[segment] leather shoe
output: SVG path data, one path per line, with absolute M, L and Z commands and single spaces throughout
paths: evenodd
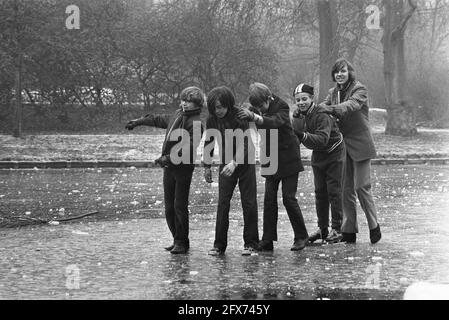
M 370 240 L 372 244 L 374 244 L 381 240 L 381 235 L 380 226 L 378 223 L 377 227 L 371 230 L 370 231 Z
M 257 248 L 258 251 L 273 251 L 274 247 L 273 245 L 273 241 L 269 240 L 261 240 L 258 245 Z
M 295 240 L 295 241 L 292 247 L 291 246 L 291 251 L 299 251 L 304 249 L 308 241 L 308 239 L 298 239 L 300 240 Z
M 173 242 L 173 244 L 169 246 L 164 248 L 165 250 L 170 251 L 174 248 L 175 244 Z M 190 248 L 189 241 L 188 239 L 187 242 L 186 246 L 187 250 Z
M 169 252 L 172 254 L 183 254 L 187 253 L 187 249 L 188 250 L 186 246 L 179 245 L 175 244 L 173 249 Z
M 352 243 L 356 243 L 356 233 L 344 233 L 343 231 L 341 242 Z

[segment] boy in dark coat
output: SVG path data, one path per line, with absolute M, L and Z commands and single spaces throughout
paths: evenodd
M 335 118 L 328 114 L 319 112 L 319 107 L 313 102 L 314 94 L 314 88 L 306 84 L 299 84 L 294 91 L 294 96 L 298 109 L 294 112 L 292 124 L 294 130 L 300 141 L 308 148 L 313 150 L 311 161 L 314 177 L 316 210 L 319 229 L 309 237 L 309 241 L 312 242 L 321 239 L 332 243 L 341 241 L 342 205 L 342 185 L 344 170 L 345 152 L 345 147 L 342 136 L 336 123 Z M 329 222 L 329 206 L 331 207 L 332 227 L 330 234 L 328 230 Z
M 249 135 L 241 140 L 237 138 L 234 145 L 233 137 L 227 136 L 226 131 L 250 134 L 248 121 L 238 119 L 234 95 L 229 88 L 223 86 L 212 89 L 207 96 L 207 103 L 209 114 L 206 124 L 208 134 L 213 129 L 218 130 L 221 139 L 217 139 L 221 156 L 219 170 L 219 192 L 214 247 L 209 251 L 210 255 L 223 255 L 227 246 L 227 235 L 229 227 L 229 216 L 230 204 L 235 188 L 238 182 L 241 197 L 244 222 L 243 234 L 244 248 L 242 255 L 249 255 L 256 250 L 259 241 L 258 228 L 257 194 L 254 148 Z M 205 152 L 210 149 L 209 160 L 213 156 L 215 141 L 214 136 L 206 136 L 205 145 Z M 204 174 L 206 182 L 212 183 L 211 163 L 205 163 L 205 170 Z M 252 152 L 252 157 L 247 153 Z
M 199 139 L 194 139 L 194 126 L 197 125 L 201 128 L 199 134 L 202 132 L 200 118 L 200 114 L 205 101 L 203 92 L 198 87 L 188 87 L 182 91 L 180 97 L 181 101 L 180 108 L 173 114 L 153 115 L 149 114 L 141 118 L 129 121 L 126 127 L 129 131 L 137 126 L 144 125 L 152 126 L 167 129 L 162 149 L 162 155 L 154 162 L 164 168 L 163 182 L 164 190 L 165 213 L 168 226 L 173 236 L 174 240 L 173 244 L 165 248 L 173 254 L 179 254 L 186 253 L 189 248 L 189 219 L 188 200 L 192 176 L 194 170 L 196 151 L 199 143 Z M 180 143 L 187 143 L 189 154 L 186 162 L 177 163 L 173 158 L 178 157 L 183 150 L 176 151 L 176 146 Z M 170 138 L 173 131 L 179 129 L 183 129 L 188 135 L 189 141 L 174 141 Z
M 294 231 L 294 242 L 291 250 L 296 251 L 304 249 L 308 239 L 308 235 L 300 207 L 297 201 L 296 196 L 299 172 L 304 170 L 301 160 L 298 140 L 293 131 L 290 120 L 288 104 L 277 96 L 273 95 L 268 87 L 261 83 L 255 83 L 250 85 L 249 92 L 249 101 L 252 106 L 252 110 L 241 108 L 238 115 L 240 119 L 246 119 L 255 122 L 258 129 L 278 130 L 278 139 L 274 141 L 267 140 L 261 142 L 266 144 L 267 150 L 271 150 L 271 143 L 276 144 L 275 152 L 277 152 L 277 157 L 278 161 L 277 170 L 271 174 L 261 174 L 266 178 L 265 182 L 263 236 L 258 248 L 260 250 L 273 250 L 273 241 L 277 241 L 277 229 L 278 211 L 277 196 L 280 182 L 282 182 L 282 193 L 283 203 L 285 207 Z M 261 166 L 268 166 L 266 163 Z

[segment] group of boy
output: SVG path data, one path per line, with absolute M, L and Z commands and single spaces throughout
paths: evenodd
M 326 112 L 325 108 L 314 103 L 314 87 L 303 83 L 296 87 L 293 94 L 297 108 L 290 120 L 290 109 L 287 103 L 272 93 L 268 87 L 261 83 L 252 83 L 249 88 L 249 99 L 250 107 L 237 107 L 232 91 L 224 86 L 213 88 L 206 96 L 198 87 L 188 87 L 180 93 L 181 104 L 175 115 L 149 115 L 129 122 L 125 128 L 131 130 L 138 125 L 148 125 L 166 129 L 161 157 L 154 162 L 164 168 L 163 182 L 164 188 L 165 214 L 168 226 L 173 236 L 173 243 L 165 249 L 174 254 L 186 253 L 189 249 L 188 201 L 197 145 L 193 138 L 193 121 L 200 121 L 199 117 L 203 107 L 207 105 L 209 115 L 206 122 L 206 129 L 214 129 L 220 132 L 222 139 L 217 139 L 206 134 L 204 145 L 212 158 L 214 151 L 214 146 L 217 142 L 220 152 L 220 164 L 218 170 L 218 203 L 216 215 L 215 240 L 209 255 L 217 256 L 225 253 L 228 241 L 230 203 L 237 183 L 240 191 L 244 225 L 243 230 L 244 247 L 241 255 L 250 255 L 257 251 L 270 251 L 274 249 L 273 242 L 277 241 L 278 199 L 277 195 L 280 183 L 282 187 L 282 200 L 288 215 L 294 234 L 293 244 L 290 250 L 297 251 L 304 249 L 306 245 L 320 239 L 324 242 L 332 243 L 349 241 L 342 234 L 341 229 L 343 214 L 342 189 L 346 154 L 345 143 L 334 116 Z M 243 144 L 229 146 L 233 141 L 225 138 L 225 130 L 248 130 L 253 121 L 257 129 L 277 130 L 277 141 L 264 140 L 266 150 L 271 150 L 270 142 L 277 144 L 278 163 L 277 170 L 273 173 L 261 175 L 265 177 L 265 188 L 263 212 L 263 235 L 259 241 L 256 172 L 255 164 L 251 160 L 251 139 L 245 139 Z M 300 143 L 313 150 L 311 161 L 314 176 L 316 211 L 318 222 L 318 230 L 309 236 L 296 195 L 299 175 L 304 169 L 301 161 Z M 180 141 L 170 140 L 170 136 L 174 129 L 183 129 L 190 133 L 190 163 L 174 164 L 170 157 L 171 148 Z M 213 179 L 211 164 L 203 162 L 204 170 L 204 178 L 207 183 L 212 183 Z M 331 230 L 329 233 L 329 206 L 331 213 Z M 263 162 L 262 167 L 269 165 Z

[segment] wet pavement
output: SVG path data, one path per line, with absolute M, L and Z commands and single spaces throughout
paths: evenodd
M 199 171 L 192 185 L 190 228 L 191 249 L 187 255 L 172 255 L 162 248 L 172 242 L 163 215 L 161 172 L 153 169 L 69 170 L 0 170 L 0 210 L 14 210 L 18 214 L 25 212 L 31 217 L 40 210 L 48 211 L 49 217 L 57 210 L 60 215 L 99 209 L 107 219 L 96 221 L 87 219 L 76 223 L 8 229 L 0 229 L 0 299 L 320 299 L 402 299 L 406 287 L 421 281 L 438 284 L 449 284 L 449 166 L 373 166 L 373 189 L 383 234 L 382 240 L 376 245 L 370 245 L 367 225 L 363 213 L 359 211 L 359 232 L 356 244 L 313 245 L 300 252 L 289 251 L 292 241 L 292 230 L 280 198 L 279 239 L 273 252 L 242 257 L 242 222 L 238 192 L 232 204 L 228 248 L 224 257 L 214 257 L 206 255 L 213 243 L 217 186 L 206 188 Z M 300 176 L 298 195 L 309 232 L 316 229 L 311 170 L 308 166 Z M 262 211 L 263 179 L 259 177 L 258 186 L 260 216 Z M 263 223 L 259 218 L 259 231 Z

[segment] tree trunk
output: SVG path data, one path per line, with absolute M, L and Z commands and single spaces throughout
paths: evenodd
M 96 107 L 102 108 L 104 105 L 102 98 L 102 89 L 99 87 L 95 87 L 95 95 Z
M 13 137 L 22 137 L 22 121 L 23 117 L 22 98 L 21 94 L 22 90 L 22 54 L 18 52 L 15 65 L 15 87 L 14 110 L 14 116 Z
M 320 44 L 320 53 L 319 64 L 320 68 L 318 101 L 323 101 L 327 95 L 328 91 L 333 85 L 331 77 L 331 70 L 333 63 L 337 60 L 339 52 L 339 44 L 336 38 L 336 32 L 338 24 L 338 20 L 336 12 L 336 4 L 334 0 L 319 0 L 317 3 L 319 22 Z
M 148 112 L 148 114 L 151 110 L 151 99 L 149 94 L 145 92 L 143 92 L 144 102 L 144 108 L 145 112 Z
M 14 109 L 13 132 L 13 137 L 22 137 L 22 121 L 23 117 L 22 104 L 22 65 L 23 63 L 22 48 L 20 40 L 19 7 L 19 4 L 16 0 L 13 4 L 15 28 L 14 27 L 15 55 L 15 81 L 14 86 L 15 90 L 14 97 Z
M 407 96 L 406 68 L 404 47 L 405 43 L 404 39 L 406 24 L 416 8 L 415 3 L 409 0 L 410 8 L 408 12 L 403 0 L 383 0 L 385 11 L 384 33 L 382 37 L 384 57 L 384 77 L 386 98 L 387 116 L 386 134 L 405 136 L 412 136 L 417 133 L 416 124 L 416 113 L 413 107 L 409 103 Z

